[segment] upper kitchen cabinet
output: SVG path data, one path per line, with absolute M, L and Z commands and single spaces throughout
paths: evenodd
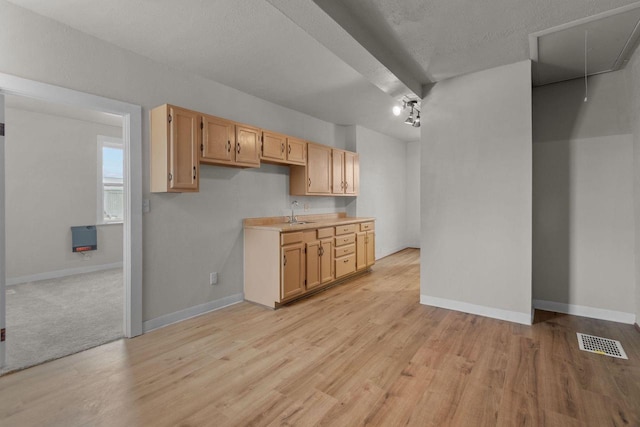
M 331 188 L 332 178 L 331 173 L 332 151 L 331 147 L 309 143 L 307 145 L 307 162 L 306 166 L 291 166 L 290 171 L 290 194 L 295 195 L 331 195 Z
M 310 195 L 357 196 L 359 189 L 359 158 L 357 153 L 336 149 L 323 145 L 307 143 L 307 167 L 292 166 L 290 176 L 290 195 Z
M 286 160 L 287 137 L 284 135 L 267 131 L 263 131 L 261 160 L 266 161 L 271 161 L 281 163 L 285 162 Z
M 356 153 L 346 151 L 344 154 L 344 170 L 343 174 L 344 178 L 344 194 L 354 196 L 358 194 L 359 190 L 359 155 Z
M 332 193 L 336 195 L 358 195 L 359 179 L 359 159 L 358 154 L 351 152 L 335 149 L 333 149 L 332 174 Z
M 261 129 L 237 123 L 217 117 L 208 115 L 202 115 L 202 142 L 200 146 L 200 159 L 202 163 L 242 167 L 260 167 L 259 153 Z
M 151 192 L 197 192 L 199 188 L 199 168 L 200 126 L 200 117 L 199 113 L 171 105 L 166 104 L 155 108 L 151 111 Z
M 200 160 L 205 163 L 215 163 L 232 164 L 235 159 L 235 126 L 234 122 L 212 116 L 204 115 L 202 118 L 202 136 L 201 155 Z
M 306 141 L 301 140 L 277 133 L 263 130 L 262 141 L 261 160 L 268 163 L 306 165 Z
M 287 163 L 292 164 L 302 165 L 306 165 L 307 157 L 307 142 L 296 138 L 287 137 Z
M 261 129 L 247 125 L 241 124 L 235 124 L 236 146 L 236 150 L 235 161 L 237 166 L 254 167 L 260 167 L 260 154 L 261 136 L 262 132 Z

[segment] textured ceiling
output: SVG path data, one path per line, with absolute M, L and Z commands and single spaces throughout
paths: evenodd
M 364 0 L 108 0 L 9 0 L 14 3 L 101 39 L 173 67 L 186 70 L 273 102 L 337 124 L 357 124 L 405 140 L 419 140 L 419 130 L 402 124 L 403 117 L 394 117 L 389 112 L 401 89 L 409 94 L 419 92 L 421 85 L 455 76 L 529 59 L 529 34 L 629 4 L 634 0 Z
M 314 0 L 317 4 L 327 11 L 338 20 L 345 13 L 356 16 L 364 27 L 386 48 L 395 52 L 400 60 L 423 82 L 438 81 L 455 76 L 529 59 L 529 49 L 528 34 L 637 2 L 633 0 L 499 0 L 483 1 L 461 0 Z

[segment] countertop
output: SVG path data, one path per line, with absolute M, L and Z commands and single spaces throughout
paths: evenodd
M 291 224 L 285 221 L 288 217 L 248 218 L 244 220 L 244 229 L 253 229 L 272 230 L 282 232 L 297 231 L 343 225 L 348 224 L 375 221 L 375 218 L 369 217 L 348 217 L 343 213 L 339 214 L 311 215 L 295 215 L 298 219 L 298 223 Z

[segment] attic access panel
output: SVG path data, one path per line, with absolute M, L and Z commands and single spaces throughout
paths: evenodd
M 537 86 L 583 77 L 585 73 L 585 30 L 587 34 L 587 75 L 593 75 L 620 69 L 632 55 L 640 37 L 640 5 L 635 4 L 538 32 L 530 35 L 530 57 L 534 61 L 533 72 L 533 84 Z

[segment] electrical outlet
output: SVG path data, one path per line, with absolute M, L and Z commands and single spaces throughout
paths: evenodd
M 211 273 L 210 274 L 210 285 L 214 285 L 218 283 L 218 274 L 217 272 L 213 272 Z
M 147 213 L 150 212 L 150 200 L 148 199 L 143 199 L 143 213 Z
M 310 205 L 307 203 L 305 203 L 303 207 L 304 209 L 304 211 L 308 211 L 310 209 Z

